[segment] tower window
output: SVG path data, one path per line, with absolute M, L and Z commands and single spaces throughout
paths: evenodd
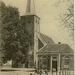
M 39 19 L 36 18 L 35 20 L 38 25 L 39 23 Z
M 39 21 L 38 19 L 38 23 L 39 25 Z
M 36 18 L 36 22 L 37 24 L 37 20 Z

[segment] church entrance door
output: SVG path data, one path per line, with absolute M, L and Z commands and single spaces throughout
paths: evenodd
M 53 57 L 52 64 L 52 70 L 53 72 L 57 72 L 57 58 L 55 57 Z

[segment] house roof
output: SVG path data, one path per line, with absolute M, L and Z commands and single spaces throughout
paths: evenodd
M 51 52 L 55 52 L 68 53 L 73 53 L 74 52 L 72 48 L 67 44 L 55 44 L 51 45 L 53 44 L 49 44 L 47 45 L 41 49 L 38 53 L 38 54 L 41 53 L 46 52 L 44 53 L 48 52 L 47 53 Z
M 49 44 L 47 43 L 55 44 L 53 40 L 49 37 L 41 33 L 39 33 L 39 38 L 43 44 Z

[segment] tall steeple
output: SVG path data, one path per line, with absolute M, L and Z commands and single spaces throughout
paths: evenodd
M 21 16 L 21 20 L 22 20 L 24 25 L 25 25 L 28 32 L 32 37 L 31 36 L 30 41 L 31 39 L 33 44 L 30 44 L 32 52 L 31 52 L 34 57 L 33 58 L 34 60 L 33 61 L 36 66 L 36 69 L 38 67 L 37 63 L 38 65 L 38 55 L 36 54 L 38 51 L 38 40 L 40 29 L 40 19 L 35 13 L 35 5 L 34 0 L 27 0 L 26 14 L 27 15 Z
M 27 15 L 31 15 L 35 14 L 35 7 L 34 0 L 27 0 L 27 4 L 26 13 Z

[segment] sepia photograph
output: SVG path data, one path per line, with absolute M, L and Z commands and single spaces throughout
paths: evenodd
M 0 75 L 74 75 L 74 0 L 0 0 Z

